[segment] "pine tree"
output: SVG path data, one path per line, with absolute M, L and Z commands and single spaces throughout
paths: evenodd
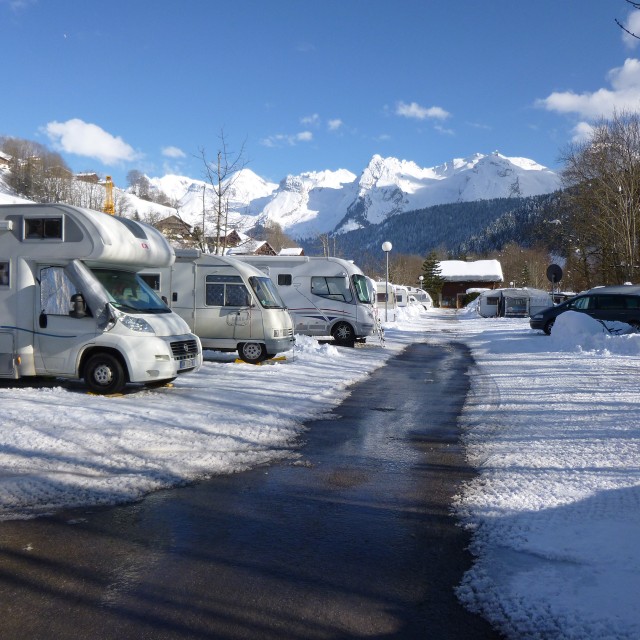
M 424 278 L 422 288 L 427 291 L 433 300 L 435 305 L 437 306 L 444 283 L 444 280 L 441 276 L 441 271 L 438 258 L 435 251 L 431 251 L 426 257 L 423 263 L 422 268 Z

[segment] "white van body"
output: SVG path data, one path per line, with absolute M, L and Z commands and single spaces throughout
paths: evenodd
M 395 322 L 396 320 L 398 306 L 393 284 L 385 281 L 376 281 L 376 287 L 377 293 L 376 304 L 380 318 L 382 322 Z
M 375 322 L 366 275 L 353 263 L 336 257 L 238 255 L 234 258 L 252 265 L 268 275 L 276 286 L 293 319 L 295 332 L 313 336 L 332 336 L 335 342 L 342 345 L 353 345 L 356 340 L 362 340 L 373 333 Z
M 420 288 L 408 286 L 409 296 L 409 303 L 413 305 L 420 305 L 426 310 L 433 308 L 433 301 L 429 293 Z
M 530 317 L 554 304 L 550 293 L 539 289 L 524 287 L 522 288 L 506 288 L 483 291 L 477 298 L 478 304 L 477 308 L 480 315 L 484 317 Z
M 396 307 L 404 307 L 408 306 L 409 302 L 409 291 L 408 287 L 401 285 L 393 285 L 393 288 L 396 299 Z
M 177 314 L 173 313 L 137 275 L 141 268 L 158 265 L 170 265 L 174 259 L 173 249 L 159 231 L 149 225 L 99 212 L 61 204 L 0 204 L 0 377 L 16 379 L 26 376 L 48 376 L 84 379 L 88 387 L 96 393 L 117 393 L 128 382 L 156 385 L 168 382 L 183 372 L 197 370 L 203 362 L 200 341 Z
M 292 319 L 270 278 L 254 267 L 231 257 L 206 254 L 197 249 L 176 249 L 176 261 L 172 266 L 154 270 L 147 269 L 142 272 L 142 277 L 167 300 L 173 311 L 179 314 L 200 339 L 204 349 L 224 351 L 238 351 L 239 356 L 247 362 L 256 363 L 292 348 L 294 340 Z

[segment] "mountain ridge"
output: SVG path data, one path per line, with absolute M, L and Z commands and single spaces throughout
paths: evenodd
M 277 183 L 267 181 L 246 167 L 228 179 L 229 221 L 232 226 L 244 230 L 271 222 L 277 223 L 289 235 L 295 238 L 305 238 L 327 233 L 344 233 L 373 224 L 379 224 L 394 215 L 441 204 L 541 195 L 561 189 L 561 180 L 558 174 L 530 159 L 518 157 L 510 158 L 495 152 L 487 155 L 477 153 L 467 158 L 453 160 L 431 168 L 422 168 L 412 161 L 374 155 L 358 177 L 346 169 L 317 171 L 287 176 Z M 190 225 L 202 224 L 203 214 L 214 210 L 215 199 L 211 185 L 205 181 L 168 175 L 161 178 L 149 178 L 150 184 L 177 202 L 180 216 Z

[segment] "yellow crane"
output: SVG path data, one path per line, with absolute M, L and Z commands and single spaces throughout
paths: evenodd
M 103 212 L 111 215 L 115 215 L 114 201 L 113 196 L 113 184 L 111 176 L 106 176 L 105 181 L 105 199 L 103 208 Z

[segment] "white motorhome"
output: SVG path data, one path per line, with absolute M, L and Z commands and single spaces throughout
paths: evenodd
M 19 204 L 0 206 L 0 377 L 12 379 L 37 375 L 83 379 L 91 391 L 102 394 L 119 392 L 129 382 L 153 386 L 169 382 L 182 372 L 197 370 L 203 362 L 200 341 L 177 314 L 173 313 L 138 275 L 141 268 L 158 265 L 171 265 L 175 253 L 160 232 L 146 224 L 95 211 L 64 205 Z
M 378 309 L 381 321 L 386 322 L 395 322 L 397 309 L 398 308 L 394 285 L 385 281 L 377 281 L 376 286 L 377 294 L 376 305 Z
M 142 272 L 142 278 L 164 297 L 172 309 L 184 319 L 192 330 L 201 340 L 203 348 L 222 351 L 238 351 L 240 358 L 249 363 L 257 363 L 293 347 L 293 322 L 275 286 L 269 277 L 254 267 L 231 257 L 206 254 L 197 249 L 176 249 L 176 261 L 172 266 L 153 270 L 147 269 Z
M 546 308 L 553 306 L 553 301 L 550 292 L 528 287 L 520 288 L 506 288 L 482 291 L 477 299 L 477 308 L 480 315 L 484 317 L 529 317 Z
M 396 305 L 399 307 L 404 307 L 408 306 L 409 302 L 409 291 L 408 287 L 401 285 L 397 285 L 393 284 L 393 289 L 396 299 Z
M 433 301 L 429 293 L 420 288 L 408 286 L 409 296 L 409 303 L 413 305 L 420 305 L 426 310 L 433 308 Z
M 353 263 L 336 257 L 238 255 L 234 258 L 252 265 L 268 275 L 276 286 L 293 319 L 295 332 L 313 336 L 332 336 L 336 344 L 352 346 L 356 340 L 362 340 L 373 333 L 375 322 L 366 275 Z

